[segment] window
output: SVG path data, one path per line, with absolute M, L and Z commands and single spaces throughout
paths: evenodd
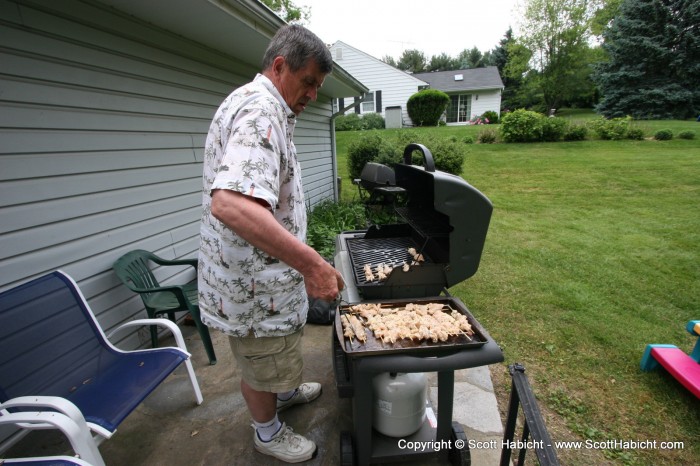
M 375 112 L 374 92 L 369 92 L 371 93 L 367 93 L 361 104 L 361 113 L 368 113 Z
M 459 95 L 451 95 L 447 115 L 447 123 L 463 123 L 470 120 L 471 106 L 471 95 L 467 94 L 461 94 Z

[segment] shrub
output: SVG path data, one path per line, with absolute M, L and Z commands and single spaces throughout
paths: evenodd
M 684 130 L 679 133 L 678 136 L 680 139 L 684 139 L 691 140 L 695 138 L 695 132 L 692 130 Z
M 627 136 L 628 139 L 637 140 L 643 140 L 644 138 L 644 130 L 640 128 L 633 127 L 628 129 Z
M 314 249 L 323 257 L 332 258 L 335 253 L 335 238 L 340 232 L 366 228 L 366 213 L 363 203 L 336 203 L 330 200 L 326 200 L 316 205 L 308 217 L 307 244 Z
M 474 137 L 469 135 L 462 137 L 462 142 L 465 144 L 473 144 L 474 142 Z
M 654 139 L 659 140 L 670 140 L 673 138 L 673 134 L 672 130 L 668 129 L 662 129 L 657 131 L 654 135 Z
M 503 141 L 508 142 L 532 142 L 541 140 L 542 134 L 542 123 L 545 119 L 543 115 L 532 111 L 522 109 L 518 109 L 505 115 L 501 120 L 501 133 Z
M 448 95 L 441 91 L 433 89 L 425 89 L 414 94 L 407 100 L 407 111 L 414 124 L 418 126 L 437 126 L 439 120 L 449 103 L 450 99 Z
M 486 129 L 481 131 L 478 135 L 478 141 L 483 144 L 491 144 L 496 142 L 497 138 L 497 131 L 493 129 Z
M 493 111 L 486 111 L 481 116 L 482 120 L 488 120 L 488 124 L 497 124 L 499 119 L 499 116 L 497 112 Z
M 568 123 L 565 119 L 554 117 L 544 118 L 541 120 L 542 125 L 542 135 L 541 140 L 547 142 L 554 142 L 562 139 L 567 129 Z
M 408 144 L 413 143 L 419 143 L 427 147 L 433 156 L 436 169 L 457 175 L 461 174 L 466 152 L 465 146 L 459 142 L 456 138 L 445 138 L 423 134 L 419 134 L 415 131 L 407 130 L 397 132 L 395 149 L 397 156 L 393 162 L 398 162 L 403 160 L 403 152 Z M 412 158 L 412 163 L 418 165 L 423 165 L 422 156 L 419 151 L 414 151 Z M 390 164 L 385 161 L 380 163 Z
M 585 140 L 588 134 L 588 128 L 583 124 L 570 123 L 566 130 L 563 137 L 565 141 L 580 141 Z
M 336 131 L 356 131 L 362 129 L 362 123 L 361 119 L 359 115 L 355 113 L 351 113 L 349 114 L 341 115 L 336 118 L 335 123 L 335 127 Z
M 342 115 L 336 118 L 335 123 L 335 127 L 336 131 L 353 131 L 377 129 L 381 129 L 385 128 L 385 120 L 379 113 L 368 113 L 361 116 L 355 113 L 349 113 L 351 114 Z
M 427 145 L 432 154 L 434 159 L 436 169 L 456 175 L 461 175 L 465 157 L 464 146 L 455 142 L 440 139 L 436 139 Z
M 623 118 L 618 118 L 606 119 L 602 117 L 591 121 L 590 125 L 594 132 L 596 132 L 601 139 L 608 140 L 620 140 L 626 138 L 632 119 L 630 116 Z
M 362 116 L 362 129 L 370 130 L 373 129 L 385 129 L 385 121 L 381 114 L 377 113 L 367 113 Z
M 397 160 L 395 147 L 387 142 L 375 131 L 370 131 L 351 143 L 348 148 L 348 168 L 351 179 L 359 178 L 364 165 L 368 162 L 372 162 L 382 160 Z

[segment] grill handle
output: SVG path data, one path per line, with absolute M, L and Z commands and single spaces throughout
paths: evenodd
M 421 144 L 416 143 L 412 143 L 407 145 L 404 151 L 403 157 L 405 165 L 411 165 L 412 162 L 411 155 L 413 151 L 417 150 L 421 151 L 424 157 L 424 166 L 426 171 L 431 172 L 435 172 L 435 166 L 434 159 L 431 153 L 427 147 Z

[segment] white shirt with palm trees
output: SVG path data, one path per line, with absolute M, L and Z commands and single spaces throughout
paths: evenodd
M 211 191 L 217 189 L 228 189 L 264 200 L 277 221 L 302 242 L 306 236 L 306 213 L 300 168 L 292 138 L 296 117 L 269 79 L 259 74 L 252 82 L 237 89 L 225 99 L 214 116 L 205 144 L 203 179 L 203 209 L 200 233 L 198 282 L 201 317 L 204 323 L 229 335 L 238 336 L 254 335 L 258 337 L 287 335 L 300 329 L 306 321 L 308 302 L 302 276 L 286 264 L 254 247 L 211 215 Z

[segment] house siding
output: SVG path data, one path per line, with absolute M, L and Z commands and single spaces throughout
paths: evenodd
M 413 125 L 407 111 L 407 102 L 409 97 L 417 92 L 420 86 L 426 85 L 426 83 L 371 56 L 342 42 L 338 41 L 331 46 L 331 50 L 334 60 L 346 70 L 356 77 L 372 92 L 381 91 L 381 108 L 375 111 L 383 116 L 387 107 L 401 106 L 402 111 L 402 118 L 405 124 Z M 338 55 L 338 50 L 342 50 L 342 54 Z
M 0 63 L 0 219 L 0 291 L 59 267 L 76 279 L 102 326 L 107 330 L 125 321 L 146 316 L 140 299 L 120 283 L 110 268 L 113 261 L 129 250 L 143 248 L 167 258 L 194 257 L 198 251 L 203 146 L 212 115 L 229 91 L 254 77 L 255 67 L 94 2 L 62 1 L 15 2 L 0 0 Z M 327 98 L 311 105 L 298 123 L 295 135 L 309 207 L 336 194 L 330 125 L 331 105 Z M 147 330 L 124 334 L 120 346 L 131 348 L 149 344 Z M 162 282 L 192 277 L 191 272 L 158 270 Z

